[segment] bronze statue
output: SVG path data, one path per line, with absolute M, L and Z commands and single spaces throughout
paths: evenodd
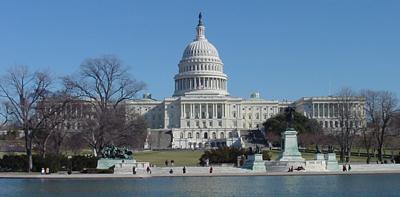
M 255 153 L 258 154 L 260 154 L 260 149 L 258 145 L 256 145 L 256 149 Z
M 113 145 L 107 145 L 101 150 L 102 156 L 103 158 L 114 159 L 133 159 L 133 152 L 124 147 L 123 148 L 119 148 Z
M 293 128 L 294 116 L 295 108 L 293 107 L 287 107 L 285 110 L 287 124 L 287 128 Z

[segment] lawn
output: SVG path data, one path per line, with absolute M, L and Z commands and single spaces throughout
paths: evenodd
M 147 161 L 157 166 L 164 166 L 165 164 L 165 160 L 169 161 L 174 160 L 174 164 L 177 166 L 182 166 L 184 165 L 189 166 L 193 166 L 198 165 L 199 161 L 199 159 L 203 153 L 203 151 L 198 150 L 190 151 L 192 150 L 187 151 L 181 150 L 179 151 L 147 151 L 134 153 L 134 158 L 138 161 Z

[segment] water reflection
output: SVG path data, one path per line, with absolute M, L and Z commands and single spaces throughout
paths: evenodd
M 239 177 L 172 177 L 140 179 L 87 179 L 83 180 L 79 179 L 73 180 L 67 179 L 61 180 L 39 179 L 0 179 L 0 196 L 101 196 L 109 196 L 113 197 L 124 196 L 325 196 L 323 197 L 336 196 L 397 196 L 397 190 L 400 186 L 400 175 L 352 175 L 350 176 L 261 176 Z

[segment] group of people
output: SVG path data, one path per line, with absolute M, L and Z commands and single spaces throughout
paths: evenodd
M 299 171 L 304 170 L 306 169 L 302 166 L 298 166 L 298 167 L 294 169 L 292 165 L 288 170 L 288 172 L 293 172 L 294 170 Z
M 42 175 L 46 174 L 50 174 L 50 169 L 48 168 L 43 168 L 41 169 L 41 173 Z
M 351 171 L 351 165 L 349 164 L 345 165 L 347 164 L 343 164 L 342 171 L 343 169 L 343 172 L 347 171 Z M 347 166 L 347 167 L 346 168 L 346 166 Z

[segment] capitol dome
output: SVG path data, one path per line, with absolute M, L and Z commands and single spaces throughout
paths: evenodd
M 195 40 L 188 45 L 184 51 L 182 58 L 183 59 L 188 59 L 194 56 L 201 56 L 218 58 L 219 59 L 218 51 L 217 50 L 211 43 L 206 40 L 208 39 L 203 39 L 199 40 Z
M 224 96 L 228 95 L 227 88 L 227 75 L 223 71 L 223 64 L 220 58 L 216 47 L 207 41 L 205 34 L 205 27 L 202 21 L 202 17 L 200 12 L 199 18 L 199 22 L 196 28 L 196 37 L 184 50 L 181 61 L 178 65 L 179 69 L 179 73 L 174 77 L 175 81 L 175 89 L 174 96 L 195 95 L 220 95 Z

